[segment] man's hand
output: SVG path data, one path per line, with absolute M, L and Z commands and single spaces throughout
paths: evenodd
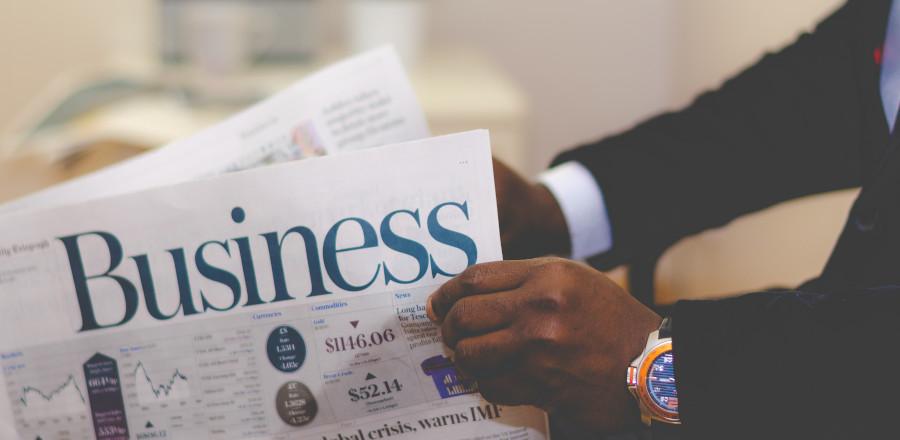
M 455 351 L 457 365 L 463 373 L 477 380 L 482 394 L 488 401 L 509 405 L 531 404 L 597 431 L 616 431 L 641 423 L 637 404 L 626 388 L 625 373 L 628 366 L 643 350 L 649 334 L 658 328 L 661 319 L 604 275 L 582 264 L 558 258 L 543 258 L 533 260 L 486 263 L 472 266 L 445 284 L 429 297 L 427 306 L 429 317 L 441 323 L 444 342 Z
M 568 254 L 571 246 L 568 229 L 560 207 L 551 192 L 542 185 L 529 183 L 501 162 L 494 158 L 493 164 L 495 185 L 498 204 L 498 213 L 502 246 L 505 259 L 516 259 L 529 258 L 553 254 L 561 255 Z

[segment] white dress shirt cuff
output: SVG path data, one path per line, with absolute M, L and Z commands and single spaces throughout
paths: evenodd
M 537 180 L 551 191 L 559 204 L 566 220 L 571 240 L 571 259 L 579 260 L 605 252 L 612 248 L 612 232 L 602 191 L 590 171 L 579 162 L 569 161 L 558 165 L 541 173 Z

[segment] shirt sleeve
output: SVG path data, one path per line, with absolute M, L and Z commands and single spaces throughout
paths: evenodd
M 567 224 L 571 241 L 571 259 L 581 260 L 605 252 L 612 248 L 612 232 L 601 188 L 587 168 L 578 162 L 570 161 L 558 165 L 542 173 L 538 178 L 539 182 L 549 189 L 559 203 Z

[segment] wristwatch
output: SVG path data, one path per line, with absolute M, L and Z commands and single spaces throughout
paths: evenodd
M 651 431 L 659 425 L 668 425 L 673 427 L 681 423 L 678 410 L 678 397 L 675 382 L 671 333 L 671 319 L 667 316 L 661 323 L 659 330 L 651 333 L 644 351 L 632 363 L 627 370 L 627 385 L 629 390 L 637 399 L 643 422 L 651 427 Z

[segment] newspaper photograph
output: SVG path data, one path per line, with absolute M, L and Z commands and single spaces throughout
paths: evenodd
M 0 215 L 26 209 L 38 209 L 64 203 L 76 203 L 87 199 L 123 193 L 268 164 L 357 150 L 369 147 L 426 138 L 430 135 L 427 123 L 400 60 L 392 47 L 387 46 L 339 62 L 299 81 L 285 90 L 203 131 L 94 173 L 0 205 Z
M 469 265 L 502 259 L 488 133 L 482 130 L 357 151 L 251 169 L 44 209 L 22 211 L 0 216 L 0 355 L 4 392 L 0 399 L 0 437 L 28 440 L 220 439 L 335 440 L 428 439 L 513 440 L 549 438 L 546 414 L 530 406 L 509 407 L 492 404 L 479 397 L 477 383 L 457 372 L 452 351 L 443 345 L 440 330 L 425 315 L 425 299 L 440 285 Z M 253 156 L 225 160 L 193 176 L 246 167 Z M 310 124 L 320 136 L 336 137 L 324 121 Z M 293 120 L 262 131 L 275 134 L 298 124 Z M 132 190 L 164 176 L 150 176 L 129 184 Z M 222 140 L 256 125 L 248 122 L 229 134 L 213 136 Z M 306 112 L 321 119 L 335 104 Z

